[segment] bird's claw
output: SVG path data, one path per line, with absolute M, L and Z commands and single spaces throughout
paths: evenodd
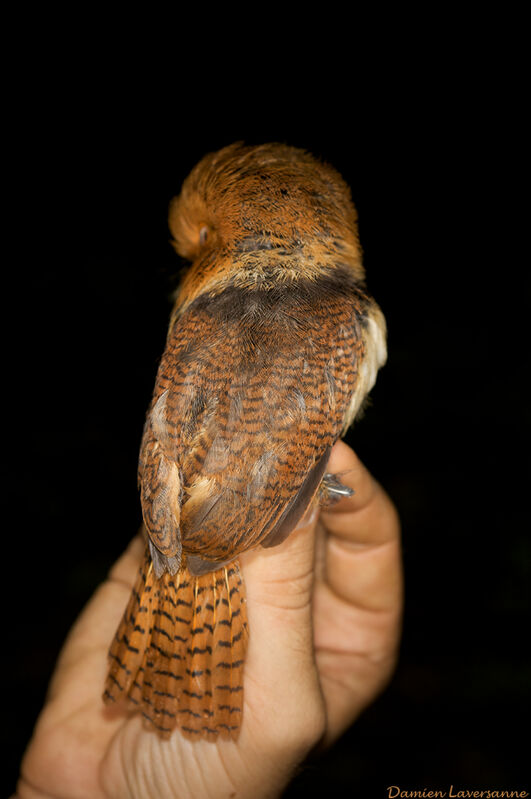
M 334 505 L 342 499 L 354 495 L 355 491 L 351 488 L 342 483 L 338 475 L 327 473 L 323 476 L 319 491 L 319 505 L 322 507 L 329 507 Z

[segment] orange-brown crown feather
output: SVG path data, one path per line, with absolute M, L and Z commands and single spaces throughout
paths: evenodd
M 242 235 L 263 233 L 281 242 L 310 239 L 320 234 L 340 236 L 357 244 L 356 213 L 348 186 L 335 169 L 302 150 L 282 144 L 268 144 L 257 146 L 234 144 L 203 158 L 192 171 L 183 184 L 181 194 L 170 205 L 169 226 L 175 240 L 175 247 L 182 256 L 193 260 L 200 252 L 200 231 L 205 226 L 218 237 L 222 246 L 230 248 L 239 245 Z
M 358 280 L 363 281 L 364 275 L 357 229 L 357 215 L 348 186 L 336 170 L 303 150 L 282 144 L 247 145 L 236 143 L 203 158 L 184 182 L 181 193 L 170 204 L 169 223 L 177 253 L 194 263 L 180 288 L 178 305 L 187 304 L 204 291 L 221 290 L 227 282 L 236 280 L 239 285 L 250 286 L 270 278 L 276 282 L 303 276 L 310 279 L 336 264 L 350 267 Z

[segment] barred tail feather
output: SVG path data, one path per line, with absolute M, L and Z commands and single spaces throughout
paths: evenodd
M 128 695 L 133 703 L 138 704 L 142 690 L 145 653 L 149 645 L 152 632 L 153 584 L 153 572 L 150 560 L 145 557 L 142 563 L 126 609 L 109 651 L 109 668 L 103 698 L 107 704 Z
M 109 669 L 103 697 L 106 704 L 127 700 L 140 709 L 148 726 L 157 730 L 161 736 L 168 737 L 177 726 L 186 737 L 196 739 L 237 738 L 241 724 L 243 705 L 243 671 L 248 635 L 243 581 L 237 561 L 204 575 L 192 576 L 184 564 L 174 577 L 166 573 L 159 580 L 155 577 L 147 549 L 132 594 L 109 653 Z

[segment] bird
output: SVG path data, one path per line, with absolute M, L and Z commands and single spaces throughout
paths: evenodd
M 167 739 L 177 729 L 188 740 L 237 740 L 243 721 L 243 673 L 249 636 L 243 575 L 238 556 L 251 549 L 278 546 L 289 536 L 311 506 L 353 493 L 326 469 L 332 447 L 358 415 L 387 356 L 386 323 L 382 311 L 367 290 L 355 208 L 349 186 L 334 167 L 305 150 L 283 143 L 249 144 L 237 142 L 204 156 L 183 182 L 180 193 L 170 202 L 168 222 L 175 250 L 187 265 L 175 295 L 166 341 L 144 427 L 139 459 L 138 478 L 146 546 L 134 588 L 110 648 L 103 702 L 123 704 L 141 713 L 145 726 Z

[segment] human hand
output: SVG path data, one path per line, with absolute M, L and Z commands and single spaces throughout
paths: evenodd
M 305 522 L 278 547 L 246 553 L 240 560 L 246 585 L 248 618 L 251 632 L 244 675 L 245 691 L 243 722 L 238 740 L 188 741 L 177 730 L 168 741 L 143 727 L 140 716 L 102 705 L 101 694 L 107 667 L 107 651 L 130 594 L 145 546 L 137 536 L 112 569 L 108 580 L 98 589 L 73 628 L 60 655 L 45 704 L 24 759 L 17 794 L 18 799 L 107 799 L 111 797 L 195 797 L 277 797 L 310 750 L 319 742 L 330 744 L 349 726 L 384 687 L 394 668 L 400 632 L 402 581 L 398 516 L 388 496 L 343 442 L 335 444 L 327 470 L 342 475 L 342 481 L 357 493 Z

